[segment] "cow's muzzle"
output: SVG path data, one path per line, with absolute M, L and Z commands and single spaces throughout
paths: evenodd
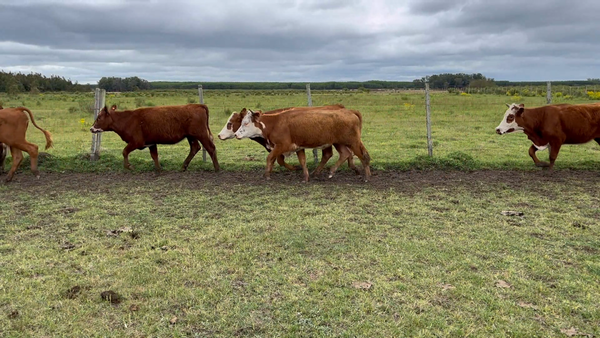
M 93 133 L 103 132 L 103 130 L 98 128 L 92 127 L 91 126 L 90 131 Z
M 502 132 L 500 128 L 496 128 L 496 133 L 500 135 L 502 135 L 508 133 L 514 132 L 516 130 L 513 128 L 511 128 L 503 132 Z

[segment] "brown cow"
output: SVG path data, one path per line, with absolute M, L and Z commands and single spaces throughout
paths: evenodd
M 495 131 L 500 135 L 513 132 L 524 132 L 533 143 L 529 150 L 529 154 L 536 166 L 552 169 L 562 144 L 581 144 L 594 140 L 600 144 L 600 104 L 585 104 L 573 105 L 567 104 L 551 105 L 535 108 L 525 108 L 523 104 L 511 104 L 508 108 L 502 121 Z M 540 161 L 535 154 L 539 150 L 543 150 L 549 146 L 549 157 L 550 163 Z
M 3 143 L 0 143 L 0 174 L 3 174 L 4 172 L 4 164 L 6 156 L 9 150 L 8 146 Z M 3 108 L 3 107 L 4 106 L 0 105 L 0 110 L 4 109 Z
M 175 144 L 186 138 L 190 145 L 190 152 L 183 164 L 183 170 L 186 170 L 191 160 L 201 148 L 199 142 L 209 154 L 211 158 L 216 172 L 220 169 L 217 158 L 216 151 L 209 125 L 209 111 L 207 106 L 202 104 L 187 104 L 189 105 L 140 108 L 133 110 L 116 111 L 117 106 L 113 105 L 109 111 L 106 106 L 101 110 L 94 124 L 89 130 L 93 133 L 108 131 L 115 131 L 127 145 L 123 151 L 125 169 L 133 169 L 128 160 L 129 153 L 136 149 L 143 149 L 148 147 L 157 171 L 161 170 L 158 159 L 157 144 Z
M 30 118 L 35 127 L 43 132 L 46 139 L 46 149 L 50 148 L 52 144 L 51 134 L 37 125 L 30 110 L 24 107 L 18 107 L 16 108 L 8 108 L 0 110 L 0 143 L 4 143 L 4 147 L 2 147 L 5 153 L 9 147 L 13 160 L 12 166 L 7 175 L 6 182 L 11 181 L 14 175 L 23 158 L 22 150 L 29 154 L 31 163 L 31 170 L 38 179 L 40 175 L 37 167 L 38 151 L 38 146 L 34 144 L 27 142 L 25 138 Z M 29 119 L 27 117 L 24 113 L 25 112 L 29 115 Z M 4 159 L 5 155 L 2 158 L 2 168 Z
M 235 137 L 235 133 L 241 125 L 242 120 L 246 115 L 247 111 L 244 107 L 239 113 L 232 113 L 226 124 L 218 135 L 219 139 L 224 140 L 230 139 Z M 265 112 L 262 114 L 272 114 L 293 111 L 338 110 L 343 110 L 347 111 L 344 106 L 340 104 L 332 105 L 316 107 L 291 107 L 278 109 Z M 331 146 L 322 149 L 322 157 L 320 162 L 316 169 L 313 171 L 312 175 L 318 175 L 329 160 L 333 155 L 333 150 Z M 283 154 L 277 157 L 277 161 L 279 165 L 283 166 L 289 170 L 296 170 L 297 168 L 284 162 L 286 157 Z M 250 139 L 262 145 L 269 152 L 272 150 L 263 137 L 259 136 L 260 137 L 251 137 Z M 360 174 L 360 172 L 353 162 L 353 157 L 352 155 L 348 157 L 348 164 L 350 168 L 354 170 L 356 174 Z M 344 147 L 349 153 L 351 151 L 341 144 L 340 147 Z
M 330 170 L 330 179 L 335 171 L 352 153 L 345 151 L 343 146 L 347 147 L 361 160 L 365 173 L 364 180 L 368 181 L 370 174 L 370 157 L 361 140 L 362 116 L 358 111 L 350 110 L 351 114 L 345 110 L 322 110 L 320 111 L 295 111 L 265 115 L 248 111 L 235 135 L 237 139 L 261 136 L 265 138 L 272 149 L 267 158 L 265 177 L 269 179 L 275 159 L 282 154 L 296 152 L 303 169 L 304 181 L 308 182 L 309 176 L 303 148 L 322 148 L 334 145 L 340 153 L 340 158 Z
M 0 174 L 3 174 L 4 172 L 4 164 L 6 156 L 9 150 L 9 148 L 6 144 L 2 143 L 0 143 Z

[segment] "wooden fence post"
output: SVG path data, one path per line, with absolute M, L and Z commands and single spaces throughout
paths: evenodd
M 199 101 L 200 104 L 204 104 L 203 92 L 203 88 L 202 85 L 198 85 Z M 202 154 L 203 162 L 206 162 L 207 153 L 204 147 L 202 147 Z
M 429 157 L 433 157 L 432 148 L 433 148 L 431 132 L 431 117 L 430 104 L 429 83 L 427 82 L 425 83 L 426 105 L 426 117 L 427 135 L 428 153 Z
M 90 159 L 92 161 L 97 161 L 100 157 L 101 140 L 102 132 L 98 133 L 92 133 L 92 141 Z M 106 92 L 104 89 L 96 88 L 95 93 L 94 116 L 94 121 L 97 119 L 98 115 L 101 110 L 105 105 L 105 96 Z
M 306 84 L 307 95 L 308 101 L 308 106 L 311 107 L 312 107 L 312 99 L 311 95 L 310 84 Z M 317 164 L 319 160 L 318 159 L 318 153 L 317 149 L 313 149 L 314 161 L 315 164 Z
M 552 102 L 551 82 L 549 80 L 547 83 L 547 94 L 546 98 L 547 100 L 547 104 L 551 104 Z

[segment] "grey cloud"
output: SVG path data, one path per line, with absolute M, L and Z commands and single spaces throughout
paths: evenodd
M 596 17 L 600 4 L 592 0 L 566 3 L 562 1 L 496 2 L 467 0 L 451 1 L 343 0 L 227 1 L 125 1 L 109 0 L 94 2 L 37 1 L 0 3 L 0 68 L 7 70 L 30 70 L 60 75 L 82 82 L 94 82 L 103 76 L 138 76 L 151 80 L 246 81 L 319 81 L 342 80 L 411 80 L 429 74 L 443 72 L 479 72 L 497 79 L 521 80 L 552 79 L 578 79 L 599 76 L 596 58 L 600 44 L 597 32 L 600 26 Z

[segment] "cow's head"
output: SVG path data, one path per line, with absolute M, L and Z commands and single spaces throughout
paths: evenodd
M 113 120 L 111 114 L 115 112 L 118 106 L 113 105 L 109 111 L 106 106 L 100 111 L 93 125 L 90 129 L 91 133 L 96 133 L 106 131 L 111 131 L 112 129 Z
M 261 115 L 261 111 L 255 112 L 251 110 L 247 110 L 246 116 L 242 120 L 240 128 L 235 132 L 235 136 L 237 139 L 259 137 L 263 137 L 262 128 L 261 130 L 260 126 L 265 126 L 259 120 Z
M 233 112 L 226 124 L 218 135 L 219 139 L 224 140 L 230 139 L 235 137 L 235 132 L 240 128 L 242 121 L 245 116 L 247 112 L 246 108 L 243 108 L 239 113 Z
M 524 128 L 521 127 L 517 124 L 516 119 L 517 117 L 521 117 L 524 111 L 524 104 L 518 104 L 513 103 L 512 105 L 507 104 L 508 109 L 506 111 L 503 119 L 499 125 L 496 129 L 496 133 L 500 135 L 513 132 L 523 132 Z

